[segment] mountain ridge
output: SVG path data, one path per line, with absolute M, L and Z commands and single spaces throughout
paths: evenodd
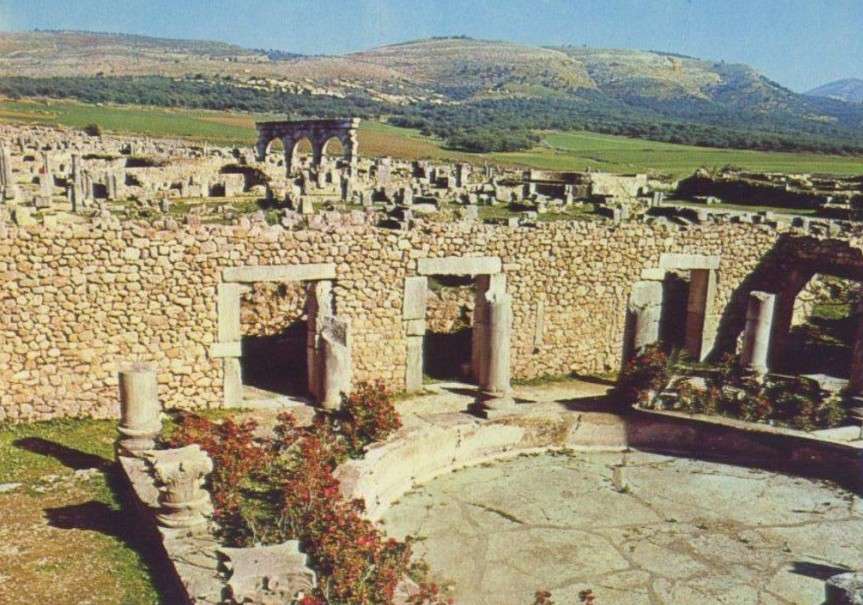
M 857 78 L 846 78 L 827 83 L 817 87 L 805 93 L 807 96 L 824 97 L 851 103 L 863 103 L 863 79 Z
M 248 95 L 253 92 L 347 99 L 368 99 L 378 113 L 402 113 L 402 122 L 449 139 L 461 130 L 526 131 L 554 128 L 580 128 L 666 140 L 695 140 L 686 125 L 699 125 L 698 143 L 724 137 L 717 129 L 731 133 L 725 142 L 718 140 L 716 145 L 746 144 L 745 131 L 761 141 L 781 137 L 769 144 L 777 148 L 797 148 L 794 138 L 800 134 L 820 140 L 815 149 L 825 146 L 863 148 L 863 106 L 831 98 L 799 94 L 764 76 L 750 66 L 657 51 L 589 48 L 581 46 L 531 46 L 505 41 L 452 36 L 417 39 L 344 54 L 302 55 L 276 50 L 249 49 L 221 42 L 167 39 L 136 35 L 66 31 L 0 34 L 0 77 L 8 82 L 0 91 L 23 96 L 55 95 L 93 100 L 93 95 L 66 82 L 65 88 L 80 90 L 73 94 L 50 79 L 113 78 L 92 83 L 105 92 L 100 100 L 130 99 L 134 85 L 118 81 L 123 78 L 162 77 L 178 83 L 163 83 L 170 104 L 185 103 L 194 96 L 194 106 L 252 108 L 262 105 Z M 243 101 L 231 104 L 231 91 L 243 91 Z M 110 87 L 125 87 L 124 94 L 112 94 Z M 273 111 L 275 99 L 265 109 Z M 184 84 L 193 81 L 211 86 Z

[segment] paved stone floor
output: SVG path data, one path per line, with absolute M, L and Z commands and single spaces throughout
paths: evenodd
M 386 532 L 398 538 L 411 533 L 421 538 L 414 548 L 430 564 L 436 579 L 451 582 L 457 604 L 531 605 L 536 589 L 551 590 L 557 605 L 578 604 L 581 590 L 592 589 L 598 605 L 625 604 L 821 604 L 825 577 L 863 565 L 863 509 L 858 498 L 829 484 L 720 464 L 633 452 L 625 454 L 583 454 L 530 456 L 454 472 L 408 494 L 385 515 Z M 623 490 L 615 486 L 612 469 L 624 457 Z

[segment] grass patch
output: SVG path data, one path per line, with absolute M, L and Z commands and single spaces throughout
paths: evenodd
M 359 134 L 360 153 L 370 157 L 386 155 L 403 159 L 427 159 L 567 171 L 597 170 L 622 173 L 653 172 L 679 177 L 690 174 L 700 167 L 719 167 L 730 164 L 749 170 L 798 173 L 859 174 L 863 160 L 859 157 L 803 153 L 767 152 L 699 147 L 585 132 L 544 132 L 541 144 L 530 150 L 517 152 L 478 154 L 446 150 L 439 139 L 421 135 L 418 131 L 367 120 L 361 123 Z M 90 124 L 98 124 L 104 131 L 160 137 L 177 137 L 228 145 L 251 146 L 256 140 L 255 121 L 280 118 L 271 114 L 259 114 L 131 106 L 91 105 L 70 101 L 40 100 L 0 101 L 0 123 L 35 123 L 82 128 Z

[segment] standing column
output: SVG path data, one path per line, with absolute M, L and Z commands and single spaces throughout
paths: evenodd
M 514 411 L 515 403 L 512 397 L 510 353 L 512 322 L 512 305 L 511 298 L 507 295 L 499 295 L 490 300 L 487 308 L 488 326 L 487 372 L 485 383 L 481 385 L 485 399 L 484 404 L 487 409 L 486 415 L 491 416 L 497 413 L 505 414 Z
M 17 198 L 17 187 L 14 181 L 14 176 L 12 170 L 11 155 L 9 151 L 6 147 L 0 147 L 0 200 L 5 199 L 11 200 Z
M 141 452 L 154 449 L 155 439 L 161 430 L 160 407 L 155 369 L 148 366 L 136 364 L 129 369 L 121 371 L 119 375 L 119 392 L 121 412 L 121 419 L 118 428 L 120 435 L 117 445 L 118 454 L 140 458 Z
M 769 359 L 773 327 L 774 311 L 776 296 L 770 293 L 759 291 L 752 291 L 749 297 L 741 358 L 741 365 L 760 374 L 766 373 L 769 369 Z
M 321 339 L 320 354 L 322 358 L 322 370 L 320 404 L 325 410 L 337 410 L 341 407 L 342 397 L 350 395 L 352 379 L 352 367 L 350 337 L 350 327 L 348 321 L 334 316 L 324 317 Z
M 627 341 L 626 352 L 627 359 L 642 352 L 647 346 L 657 343 L 660 339 L 660 328 L 663 299 L 663 286 L 661 281 L 641 281 L 635 283 L 631 292 L 628 306 L 629 316 L 629 328 L 630 336 Z
M 308 288 L 307 319 L 307 368 L 308 390 L 313 399 L 321 402 L 323 398 L 323 357 L 321 353 L 321 335 L 325 318 L 333 314 L 332 291 L 332 283 L 326 280 L 311 283 Z

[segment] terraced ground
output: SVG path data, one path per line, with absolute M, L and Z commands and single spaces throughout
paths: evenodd
M 360 152 L 370 156 L 388 155 L 396 158 L 455 160 L 556 170 L 600 170 L 620 173 L 649 171 L 668 174 L 678 177 L 689 174 L 699 167 L 721 167 L 729 164 L 752 170 L 796 173 L 863 174 L 863 157 L 705 148 L 584 132 L 546 132 L 538 148 L 522 152 L 473 154 L 444 149 L 439 140 L 423 136 L 417 131 L 365 120 L 360 128 Z M 30 100 L 0 101 L 0 122 L 60 125 L 80 128 L 93 123 L 99 124 L 105 131 L 160 137 L 180 137 L 222 144 L 250 145 L 255 141 L 254 120 L 273 119 L 278 116 L 195 110 L 150 108 L 127 106 L 89 105 L 68 101 Z

